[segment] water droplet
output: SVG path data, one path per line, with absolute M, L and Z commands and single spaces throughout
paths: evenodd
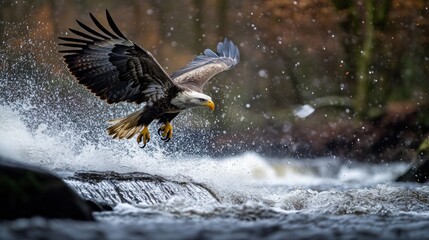
M 263 69 L 259 70 L 258 74 L 260 77 L 267 78 L 268 76 L 268 71 L 266 69 Z

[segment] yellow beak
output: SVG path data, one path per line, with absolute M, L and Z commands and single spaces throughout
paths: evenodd
M 205 105 L 203 106 L 207 106 L 210 110 L 211 108 L 211 111 L 214 111 L 215 107 L 215 105 L 213 101 L 209 100 L 203 104 Z

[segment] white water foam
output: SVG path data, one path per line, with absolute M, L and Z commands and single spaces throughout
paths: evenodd
M 196 181 L 213 184 L 219 187 L 231 188 L 235 186 L 239 188 L 244 185 L 313 185 L 323 183 L 339 183 L 343 182 L 378 183 L 390 181 L 407 167 L 402 164 L 393 164 L 386 166 L 355 164 L 344 164 L 338 159 L 330 158 L 311 160 L 300 160 L 292 159 L 270 160 L 253 153 L 246 153 L 242 155 L 220 159 L 216 159 L 208 157 L 176 156 L 163 153 L 162 148 L 168 147 L 168 143 L 163 146 L 154 144 L 152 149 L 140 149 L 134 141 L 126 141 L 110 140 L 101 130 L 94 134 L 100 134 L 98 143 L 83 138 L 83 134 L 76 130 L 78 126 L 66 128 L 60 124 L 70 124 L 60 122 L 42 123 L 31 128 L 25 123 L 23 114 L 9 106 L 0 106 L 1 113 L 0 118 L 0 150 L 2 154 L 18 159 L 24 159 L 29 163 L 35 164 L 56 171 L 91 171 L 143 172 L 171 177 L 192 179 Z
M 159 145 L 146 149 L 140 149 L 134 141 L 118 141 L 109 139 L 102 130 L 97 132 L 99 141 L 94 142 L 88 139 L 82 139 L 85 135 L 78 131 L 79 127 L 72 124 L 58 122 L 42 123 L 32 127 L 26 121 L 25 111 L 19 111 L 17 104 L 0 105 L 0 153 L 4 155 L 46 168 L 56 172 L 94 171 L 141 172 L 159 175 L 180 181 L 188 181 L 204 183 L 223 201 L 221 205 L 215 203 L 199 205 L 188 199 L 172 198 L 165 204 L 158 207 L 169 209 L 176 214 L 203 214 L 219 211 L 223 214 L 231 211 L 235 214 L 239 214 L 241 208 L 259 209 L 261 204 L 272 211 L 300 212 L 312 214 L 316 213 L 337 214 L 374 214 L 425 213 L 427 207 L 421 203 L 418 196 L 425 196 L 429 194 L 427 187 L 408 190 L 401 186 L 390 185 L 395 177 L 405 171 L 407 166 L 403 164 L 377 165 L 370 165 L 358 163 L 345 163 L 339 159 L 329 158 L 308 160 L 288 159 L 268 159 L 254 153 L 245 153 L 241 155 L 219 159 L 209 157 L 175 156 L 163 152 L 163 146 Z M 27 111 L 32 111 L 32 107 L 26 107 Z M 68 129 L 61 125 L 66 124 Z

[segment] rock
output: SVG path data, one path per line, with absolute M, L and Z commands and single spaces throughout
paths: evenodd
M 94 208 L 85 201 L 80 198 L 62 179 L 52 174 L 45 170 L 13 161 L 0 156 L 0 220 L 11 220 L 19 218 L 28 218 L 38 216 L 49 218 L 64 218 L 78 220 L 93 221 L 92 211 Z
M 406 172 L 395 180 L 398 182 L 413 182 L 424 183 L 428 181 L 429 179 L 429 136 L 426 136 L 425 140 L 423 141 L 422 142 L 417 150 L 417 153 L 413 162 L 407 172 Z
M 111 211 L 113 211 L 113 206 L 103 202 L 99 202 L 92 200 L 87 199 L 85 201 L 88 205 L 93 213 L 94 212 Z
M 397 182 L 411 182 L 424 183 L 428 181 L 429 177 L 429 159 L 424 160 L 420 165 L 416 166 L 417 165 L 412 165 L 408 170 L 408 171 L 396 179 Z

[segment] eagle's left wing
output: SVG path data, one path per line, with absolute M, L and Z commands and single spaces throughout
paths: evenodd
M 240 59 L 239 51 L 236 45 L 231 41 L 226 38 L 223 42 L 219 42 L 217 46 L 217 53 L 216 53 L 209 49 L 205 50 L 203 55 L 199 55 L 184 67 L 170 75 L 174 83 L 180 87 L 187 88 L 197 91 L 201 91 L 206 82 L 219 73 L 230 69 L 238 63 Z
M 149 104 L 166 96 L 166 90 L 177 87 L 156 60 L 149 52 L 130 41 L 122 34 L 114 22 L 108 11 L 106 9 L 106 15 L 109 25 L 113 32 L 107 30 L 91 13 L 90 15 L 94 23 L 97 27 L 99 32 L 78 21 L 77 22 L 83 30 L 69 30 L 81 38 L 61 37 L 59 38 L 64 41 L 58 44 L 70 48 L 66 50 L 59 51 L 65 53 L 64 57 L 70 71 L 76 78 L 80 84 L 84 85 L 100 98 L 110 103 L 125 101 L 139 103 L 145 102 Z

